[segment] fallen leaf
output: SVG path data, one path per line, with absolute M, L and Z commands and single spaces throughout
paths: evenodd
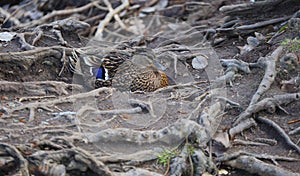
M 122 114 L 122 118 L 128 119 L 132 117 L 128 114 Z

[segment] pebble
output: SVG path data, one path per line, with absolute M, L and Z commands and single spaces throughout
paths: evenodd
M 255 47 L 259 45 L 260 44 L 259 40 L 255 37 L 249 36 L 247 39 L 247 43 L 251 46 Z
M 1 32 L 0 35 L 0 41 L 2 41 L 6 42 L 11 41 L 16 34 L 17 33 L 11 32 Z
M 207 58 L 203 56 L 199 56 L 195 57 L 192 61 L 192 67 L 195 69 L 203 69 L 207 67 L 208 63 Z

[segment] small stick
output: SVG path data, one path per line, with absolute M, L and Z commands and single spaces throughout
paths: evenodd
M 142 112 L 142 108 L 140 107 L 134 107 L 136 108 L 127 109 L 123 109 L 107 110 L 100 110 L 92 112 L 93 115 L 97 115 L 110 114 L 114 115 L 119 114 L 135 114 L 141 112 Z
M 96 38 L 100 39 L 102 38 L 102 34 L 104 30 L 104 28 L 108 25 L 111 20 L 115 15 L 123 10 L 129 6 L 129 1 L 127 0 L 122 0 L 122 4 L 115 9 L 111 11 L 110 9 L 109 13 L 106 16 L 104 20 L 103 20 L 99 23 L 98 28 L 95 35 Z M 107 0 L 106 2 L 108 2 Z
M 300 147 L 295 144 L 285 132 L 280 126 L 271 120 L 266 118 L 261 117 L 257 117 L 256 120 L 260 122 L 262 122 L 272 127 L 282 136 L 285 141 L 290 147 L 294 149 L 300 154 Z

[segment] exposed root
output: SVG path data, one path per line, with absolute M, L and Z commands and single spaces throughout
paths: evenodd
M 97 2 L 93 2 L 89 3 L 84 6 L 76 8 L 63 10 L 56 11 L 52 11 L 54 12 L 48 14 L 37 20 L 26 23 L 19 25 L 19 27 L 25 28 L 25 27 L 29 28 L 30 27 L 36 26 L 44 23 L 48 21 L 48 20 L 58 16 L 62 16 L 69 15 L 87 10 L 95 6 L 94 4 L 96 3 L 97 5 Z
M 113 154 L 105 156 L 101 156 L 97 157 L 99 160 L 105 163 L 112 163 L 119 162 L 123 162 L 129 165 L 138 165 L 141 163 L 153 160 L 158 158 L 157 157 L 163 152 L 163 150 L 159 148 L 154 148 L 156 149 L 145 150 L 139 151 L 135 153 L 131 154 Z
M 258 60 L 258 63 L 263 63 L 261 64 L 265 65 L 265 73 L 263 78 L 256 92 L 253 96 L 252 98 L 249 106 L 250 106 L 256 103 L 265 92 L 269 89 L 271 85 L 274 81 L 276 76 L 276 64 L 279 59 L 280 54 L 281 55 L 283 49 L 284 48 L 280 46 L 270 55 L 272 56 L 263 57 Z
M 30 168 L 32 173 L 49 175 L 57 175 L 62 174 L 67 172 L 66 168 L 68 168 L 68 172 L 84 172 L 85 174 L 89 174 L 93 175 L 96 174 L 106 176 L 112 176 L 112 174 L 106 166 L 102 162 L 97 160 L 90 154 L 82 149 L 76 148 L 71 149 L 64 149 L 56 151 L 50 152 L 37 152 L 33 154 L 28 157 L 29 163 Z
M 233 142 L 234 145 L 238 145 L 253 146 L 269 146 L 269 145 L 264 143 L 251 141 L 247 141 L 238 139 L 235 139 Z
M 255 157 L 259 159 L 263 159 L 270 160 L 275 163 L 278 163 L 275 161 L 287 161 L 291 162 L 300 161 L 299 159 L 288 157 L 280 156 L 276 155 L 260 154 L 262 153 L 257 154 L 244 151 L 238 151 L 233 153 L 224 155 L 219 157 L 214 160 L 217 162 L 223 162 L 231 160 L 243 155 L 251 156 Z
M 99 93 L 107 91 L 113 91 L 109 88 L 99 88 L 101 89 L 96 89 L 92 91 L 89 92 L 72 95 L 66 97 L 62 97 L 54 100 L 43 102 L 35 102 L 22 105 L 18 107 L 13 108 L 7 111 L 9 115 L 14 113 L 15 111 L 19 111 L 25 109 L 29 109 L 30 111 L 29 120 L 27 121 L 31 121 L 35 119 L 34 118 L 35 110 L 38 108 L 43 108 L 47 110 L 49 106 L 54 106 L 58 104 L 65 103 L 73 103 L 77 101 L 79 99 L 81 99 L 89 97 L 94 97 L 98 95 Z
M 138 168 L 132 168 L 132 166 L 129 170 L 128 168 L 127 171 L 123 172 L 114 172 L 114 175 L 117 176 L 129 176 L 144 175 L 159 176 L 163 176 L 163 175 L 158 173 L 149 171 L 144 169 Z
M 133 114 L 142 112 L 142 108 L 138 107 L 130 109 L 124 109 L 108 110 L 99 110 L 92 112 L 93 115 L 97 115 L 110 114 L 114 115 L 119 114 Z
M 272 161 L 275 165 L 278 165 L 277 161 L 297 162 L 300 160 L 299 159 L 287 157 L 273 155 L 261 154 L 257 154 L 241 151 L 240 151 L 233 153 L 224 155 L 219 157 L 214 160 L 217 162 L 221 162 L 232 167 L 244 170 L 250 173 L 254 173 L 260 175 L 289 175 L 293 175 L 298 176 L 300 174 L 296 174 L 281 168 L 267 163 L 260 160 L 268 160 Z
M 162 143 L 168 146 L 172 146 L 173 143 L 177 143 L 174 141 L 180 141 L 185 139 L 185 137 L 193 133 L 195 133 L 198 139 L 201 144 L 205 144 L 208 139 L 210 138 L 206 133 L 203 127 L 199 125 L 193 121 L 181 119 L 173 124 L 160 130 L 136 131 L 136 130 L 117 128 L 119 129 L 108 129 L 95 133 L 88 134 L 86 135 L 90 143 L 94 143 L 105 142 L 107 144 L 117 141 L 121 143 L 125 142 L 129 142 L 135 145 L 140 145 L 138 146 L 147 145 L 151 145 L 150 144 L 154 145 L 157 143 Z M 174 136 L 171 138 L 174 140 L 171 140 L 170 136 Z
M 294 101 L 299 101 L 300 99 L 300 93 L 292 93 L 294 94 L 289 94 L 275 95 L 271 98 L 266 98 L 260 101 L 255 104 L 251 105 L 243 112 L 238 117 L 233 125 L 235 126 L 243 120 L 244 120 L 248 118 L 255 113 L 260 112 L 258 111 L 266 110 L 271 113 L 274 113 L 276 109 L 276 107 L 280 107 L 278 108 L 283 109 L 281 106 L 281 105 L 285 105 L 290 103 Z
M 36 96 L 22 97 L 18 98 L 19 103 L 20 102 L 27 101 L 38 100 L 47 99 L 56 98 L 56 96 L 52 95 L 48 95 L 50 96 Z
M 186 164 L 189 153 L 187 146 L 185 145 L 181 151 L 181 153 L 177 156 L 171 159 L 170 164 L 170 170 L 169 175 L 182 175 L 183 173 L 187 168 L 187 164 Z
M 13 146 L 9 144 L 4 143 L 0 143 L 0 149 L 2 154 L 0 155 L 9 156 L 10 156 L 14 158 L 14 163 L 17 163 L 17 168 L 19 168 L 21 176 L 30 176 L 28 168 L 28 162 L 17 149 Z M 3 167 L 0 166 L 1 171 L 2 170 L 6 170 L 8 168 L 4 168 L 8 166 L 3 165 L 5 166 Z
M 241 169 L 253 174 L 255 174 L 267 176 L 275 176 L 273 175 L 280 176 L 285 175 L 294 176 L 298 176 L 299 174 L 291 172 L 282 168 L 272 165 L 255 158 L 255 157 L 250 156 L 246 156 L 242 155 L 243 156 L 238 156 L 238 157 L 232 160 L 225 162 L 224 164 L 228 165 L 234 168 Z
M 235 77 L 233 76 L 239 71 L 241 71 L 245 73 L 249 73 L 251 72 L 249 66 L 249 64 L 245 62 L 239 60 L 233 59 L 229 59 L 227 60 L 221 60 L 223 68 L 224 67 L 226 67 L 225 75 L 219 77 L 213 82 L 212 87 L 213 88 L 217 88 L 225 85 L 223 84 L 229 82 Z
M 61 52 L 58 50 L 62 48 L 57 46 L 55 47 L 41 47 L 34 50 L 32 50 L 20 52 L 0 53 L 0 59 L 1 63 L 8 63 L 12 62 L 17 64 L 20 68 L 24 68 L 26 70 L 28 69 L 30 65 L 31 65 L 38 60 L 41 59 L 48 57 L 53 56 L 60 59 L 61 57 Z M 71 55 L 72 49 L 66 49 Z
M 298 127 L 288 133 L 290 135 L 292 135 L 300 133 L 300 127 Z
M 300 154 L 300 147 L 293 142 L 290 138 L 280 126 L 274 122 L 272 120 L 260 117 L 257 117 L 256 119 L 257 121 L 262 122 L 270 126 L 276 130 L 283 138 L 288 145 L 289 146 L 295 150 Z
M 67 95 L 69 94 L 68 90 L 73 90 L 80 91 L 84 88 L 82 86 L 74 84 L 68 84 L 64 82 L 52 81 L 46 81 L 26 82 L 18 82 L 0 81 L 0 91 L 3 92 L 11 92 L 15 93 L 19 95 L 26 94 L 32 96 L 46 96 L 50 94 L 63 95 Z M 37 98 L 39 97 L 27 97 L 26 99 L 40 99 L 44 97 Z M 22 97 L 21 101 L 24 101 L 24 97 L 23 99 Z
M 229 133 L 231 139 L 233 139 L 235 135 L 240 133 L 247 129 L 252 128 L 250 127 L 255 126 L 257 125 L 255 121 L 251 118 L 250 118 L 248 119 L 247 119 L 243 121 L 237 125 L 231 128 L 230 128 L 228 133 Z
M 109 12 L 106 16 L 105 19 L 100 22 L 98 28 L 96 32 L 95 37 L 100 40 L 101 38 L 102 40 L 102 34 L 105 28 L 109 23 L 114 16 L 118 13 L 119 13 L 123 10 L 127 8 L 129 5 L 129 1 L 127 0 L 122 0 L 122 4 L 116 8 L 115 9 L 109 8 Z M 110 7 L 110 3 L 107 1 L 105 1 L 108 6 L 109 7 Z

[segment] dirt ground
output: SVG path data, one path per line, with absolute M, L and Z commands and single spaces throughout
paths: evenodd
M 204 147 L 212 156 L 217 171 L 209 173 L 209 166 L 199 175 L 264 175 L 265 172 L 246 169 L 247 164 L 241 166 L 219 159 L 224 155 L 242 151 L 251 153 L 262 161 L 287 171 L 278 173 L 292 173 L 300 176 L 300 152 L 299 147 L 300 133 L 292 134 L 288 133 L 300 126 L 299 78 L 300 66 L 299 37 L 300 17 L 291 18 L 299 8 L 299 3 L 291 1 L 274 6 L 268 5 L 270 10 L 263 14 L 252 9 L 231 12 L 219 10 L 222 7 L 251 2 L 239 0 L 224 1 L 220 0 L 199 2 L 201 9 L 190 1 L 152 1 L 154 5 L 145 3 L 147 1 L 130 1 L 131 10 L 127 10 L 121 19 L 126 25 L 130 25 L 130 17 L 148 10 L 147 15 L 154 14 L 150 9 L 158 2 L 169 2 L 163 10 L 155 10 L 158 15 L 166 15 L 173 19 L 179 16 L 194 29 L 205 36 L 209 46 L 193 45 L 181 40 L 180 36 L 189 36 L 178 32 L 177 36 L 160 29 L 167 39 L 174 40 L 183 47 L 197 48 L 195 53 L 201 53 L 208 58 L 208 66 L 204 69 L 194 69 L 192 63 L 194 58 L 189 51 L 177 53 L 178 62 L 163 55 L 172 56 L 172 45 L 162 45 L 163 36 L 156 39 L 134 39 L 138 44 L 128 42 L 128 47 L 145 45 L 154 50 L 162 64 L 166 67 L 165 71 L 170 79 L 170 86 L 150 93 L 131 93 L 118 92 L 110 87 L 92 90 L 84 86 L 86 78 L 79 74 L 74 74 L 69 67 L 70 57 L 74 57 L 74 50 L 83 49 L 87 46 L 102 49 L 118 45 L 92 42 L 100 19 L 107 17 L 107 11 L 94 8 L 62 15 L 55 12 L 73 9 L 77 9 L 86 4 L 84 0 L 78 1 L 76 5 L 65 4 L 66 0 L 59 5 L 49 0 L 47 5 L 42 6 L 39 2 L 18 1 L 0 5 L 11 17 L 1 11 L 4 21 L 0 33 L 8 32 L 14 35 L 11 39 L 0 38 L 0 94 L 1 98 L 0 111 L 0 175 L 121 175 L 133 168 L 146 170 L 144 175 L 170 175 L 175 166 L 168 160 L 165 165 L 158 162 L 157 157 L 167 152 L 161 150 L 156 158 L 148 159 L 145 154 L 135 158 L 131 155 L 140 151 L 161 148 L 171 150 L 186 143 L 193 144 L 188 138 L 169 138 L 170 143 L 148 141 L 144 143 L 113 140 L 106 142 L 101 141 L 95 134 L 102 131 L 110 134 L 110 130 L 126 129 L 142 132 L 157 133 L 182 119 L 188 119 L 199 123 L 200 114 L 214 105 L 212 93 L 208 93 L 223 75 L 233 72 L 234 76 L 229 78 L 217 97 L 225 98 L 225 109 L 212 120 L 214 125 L 204 127 L 211 135 L 204 139 L 204 143 L 192 146 Z M 258 106 L 260 101 L 280 95 L 292 96 L 287 100 L 273 100 L 275 107 L 264 104 L 256 111 L 249 110 L 252 98 L 256 93 L 269 65 L 251 66 L 251 64 L 260 63 L 260 58 L 276 61 L 275 72 L 270 72 L 268 78 L 275 77 L 269 88 L 265 90 L 254 104 Z M 65 19 L 74 14 L 91 26 L 80 25 L 79 29 L 67 29 L 51 22 Z M 251 125 L 232 135 L 229 131 L 237 125 L 236 120 L 246 112 L 250 112 L 246 119 L 254 119 Z M 262 33 L 264 37 L 259 44 L 249 51 L 238 48 L 245 46 L 249 36 L 255 37 L 254 32 Z M 281 21 L 248 30 L 239 27 L 280 18 Z M 185 168 L 179 175 L 196 175 L 191 170 L 191 157 L 187 157 Z M 112 112 L 112 110 L 133 110 L 138 106 L 144 107 L 142 112 L 134 113 L 127 111 Z M 260 119 L 270 119 L 282 129 L 281 131 Z M 270 55 L 281 46 L 282 50 L 277 58 Z M 121 5 L 121 1 L 111 1 L 113 9 Z M 75 158 L 77 165 L 71 167 L 69 156 Z M 231 58 L 240 61 L 230 65 L 224 66 Z M 29 16 L 41 15 L 41 19 L 29 20 Z M 60 31 L 65 43 L 60 41 L 56 31 Z M 51 163 L 45 164 L 45 157 L 52 157 Z M 79 165 L 76 155 L 84 156 Z M 224 135 L 224 139 L 216 139 L 215 134 Z M 118 24 L 111 16 L 110 24 Z M 142 9 L 136 10 L 133 5 L 139 5 Z M 243 64 L 251 71 L 243 71 Z M 52 13 L 52 18 L 43 18 Z M 256 156 L 268 155 L 265 159 Z M 294 82 L 283 82 L 295 78 Z M 177 158 L 179 154 L 175 153 L 172 157 Z M 284 43 L 287 39 L 296 40 Z M 130 175 L 143 175 L 139 172 Z M 186 9 L 176 11 L 177 7 Z M 238 21 L 230 26 L 229 22 Z M 16 24 L 16 18 L 22 23 Z M 95 55 L 96 49 L 89 55 Z M 108 4 L 100 3 L 102 7 Z M 60 151 L 67 152 L 58 155 Z M 62 165 L 65 170 L 59 170 Z

